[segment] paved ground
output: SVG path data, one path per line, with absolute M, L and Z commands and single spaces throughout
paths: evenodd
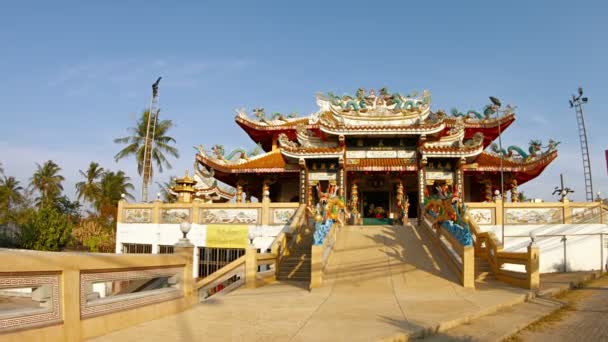
M 519 338 L 524 341 L 608 341 L 608 277 L 604 277 L 592 282 L 582 289 L 573 290 L 561 299 L 571 303 L 570 306 L 565 308 L 554 320 L 533 326 L 519 334 Z
M 368 226 L 364 227 L 345 227 L 340 230 L 334 252 L 330 258 L 329 270 L 330 278 L 324 287 L 311 291 L 293 284 L 276 283 L 257 289 L 242 289 L 197 306 L 181 314 L 149 322 L 102 337 L 96 341 L 132 341 L 144 338 L 148 341 L 187 341 L 220 340 L 259 341 L 367 341 L 433 330 L 444 330 L 471 319 L 523 301 L 527 291 L 497 284 L 480 284 L 476 290 L 464 289 L 457 283 L 457 279 L 423 235 L 415 227 Z
M 512 336 L 522 329 L 546 316 L 553 317 L 553 313 L 562 308 L 565 303 L 562 299 L 556 299 L 551 296 L 562 294 L 573 286 L 591 280 L 598 276 L 598 272 L 571 272 L 569 273 L 551 273 L 541 275 L 541 286 L 540 293 L 544 293 L 547 297 L 538 297 L 524 303 L 518 304 L 477 319 L 472 322 L 460 325 L 426 338 L 424 341 L 465 341 L 488 342 L 501 341 Z M 516 341 L 522 339 L 517 336 L 511 340 Z

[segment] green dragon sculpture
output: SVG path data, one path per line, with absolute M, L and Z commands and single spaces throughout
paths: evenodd
M 460 112 L 457 108 L 452 108 L 450 112 L 451 112 L 452 116 L 457 117 L 469 117 L 467 118 L 474 117 L 480 120 L 487 119 L 489 118 L 496 112 L 493 106 L 489 105 L 488 105 L 484 107 L 483 111 L 483 115 L 480 113 L 474 110 L 469 110 L 465 113 Z
M 417 99 L 408 99 L 411 95 L 405 97 L 398 93 L 390 93 L 387 87 L 382 87 L 379 91 L 381 97 L 385 102 L 387 106 L 394 105 L 393 110 L 398 111 L 402 110 L 406 110 L 417 109 L 425 103 Z
M 363 88 L 358 88 L 356 92 L 356 96 L 354 97 L 350 95 L 345 95 L 342 97 L 337 96 L 332 92 L 328 92 L 327 94 L 331 104 L 339 107 L 343 110 L 348 111 L 352 110 L 354 111 L 358 111 L 367 109 L 367 104 L 366 100 L 365 91 Z
M 289 119 L 297 117 L 297 113 L 293 112 L 290 114 L 285 115 L 281 113 L 277 112 L 273 113 L 270 117 L 270 120 L 267 119 L 266 116 L 264 108 L 255 108 L 253 111 L 255 117 L 261 122 L 263 122 L 269 124 L 269 121 L 279 120 L 282 121 L 287 122 L 288 120 Z
M 529 144 L 528 152 L 527 153 L 519 147 L 514 145 L 510 146 L 506 149 L 500 149 L 496 143 L 491 144 L 490 148 L 492 152 L 503 156 L 507 158 L 513 158 L 513 151 L 518 155 L 525 160 L 535 157 L 538 155 L 542 148 L 542 142 L 539 140 L 531 140 Z M 547 150 L 543 153 L 547 153 L 555 150 L 559 142 L 550 139 L 547 148 Z
M 262 150 L 261 144 L 258 143 L 255 148 L 248 152 L 241 148 L 237 148 L 232 151 L 226 155 L 224 146 L 220 144 L 213 145 L 211 148 L 211 152 L 212 152 L 216 159 L 221 160 L 227 162 L 232 162 L 240 160 L 247 160 L 251 157 L 256 156 L 260 154 Z M 204 149 L 202 145 L 197 148 L 200 154 L 206 154 Z M 236 155 L 239 157 L 235 160 Z

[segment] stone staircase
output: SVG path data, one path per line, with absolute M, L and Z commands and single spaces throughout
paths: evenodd
M 496 279 L 486 258 L 478 256 L 475 256 L 475 282 L 485 282 L 489 280 L 496 280 Z
M 313 237 L 311 232 L 306 232 L 299 236 L 299 239 L 290 251 L 289 255 L 284 256 L 280 262 L 278 275 L 277 276 L 277 280 L 284 281 L 304 281 L 309 282 L 311 278 L 311 249 L 313 242 Z

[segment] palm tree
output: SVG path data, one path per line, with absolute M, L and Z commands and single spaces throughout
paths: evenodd
M 20 182 L 13 177 L 8 177 L 4 176 L 4 178 L 0 180 L 0 202 L 7 211 L 11 209 L 15 203 L 16 204 L 20 203 L 23 199 L 23 193 L 22 195 L 23 188 L 20 184 Z
M 35 189 L 39 191 L 40 195 L 41 196 L 36 199 L 38 206 L 48 204 L 59 195 L 63 189 L 62 183 L 65 179 L 64 177 L 58 174 L 61 169 L 58 165 L 51 160 L 49 160 L 42 165 L 37 164 L 37 169 L 30 180 L 30 185 Z
M 85 181 L 78 182 L 75 186 L 76 188 L 77 199 L 83 199 L 91 203 L 94 203 L 96 199 L 100 194 L 100 184 L 99 180 L 102 176 L 104 172 L 104 169 L 100 167 L 98 163 L 94 162 L 91 162 L 86 172 L 79 170 L 79 172 L 85 179 Z
M 171 192 L 171 188 L 176 185 L 175 183 L 176 177 L 174 176 L 170 176 L 169 181 L 162 182 L 156 182 L 157 186 L 159 186 L 161 198 L 162 198 L 163 202 L 168 203 L 173 203 L 177 201 L 176 195 L 175 195 Z
M 126 137 L 114 139 L 114 142 L 120 144 L 128 144 L 123 149 L 114 156 L 116 161 L 132 155 L 136 158 L 138 170 L 138 174 L 142 175 L 146 133 L 149 110 L 145 110 L 137 121 L 136 126 L 128 129 L 132 135 Z M 171 169 L 172 167 L 165 155 L 165 153 L 178 159 L 179 155 L 177 148 L 170 145 L 176 143 L 175 139 L 167 135 L 168 131 L 174 126 L 171 120 L 164 120 L 156 123 L 155 134 L 153 138 L 153 147 L 151 153 L 151 158 L 158 168 L 159 172 L 162 172 L 164 167 Z
M 133 195 L 128 192 L 134 190 L 134 186 L 130 183 L 130 178 L 122 171 L 112 172 L 114 171 L 107 171 L 103 173 L 100 182 L 100 192 L 94 203 L 95 208 L 102 217 L 111 216 L 116 219 L 116 211 L 118 203 L 122 197 L 122 194 L 125 194 L 125 198 L 134 199 Z
M 0 162 L 0 174 L 4 174 L 4 170 L 2 164 L 2 162 Z

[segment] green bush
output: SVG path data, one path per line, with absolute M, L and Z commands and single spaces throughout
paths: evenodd
M 70 241 L 73 225 L 70 218 L 66 215 L 61 213 L 55 208 L 51 206 L 44 206 L 36 211 L 31 212 L 21 230 L 21 245 L 23 248 L 39 250 L 54 251 L 62 250 Z

